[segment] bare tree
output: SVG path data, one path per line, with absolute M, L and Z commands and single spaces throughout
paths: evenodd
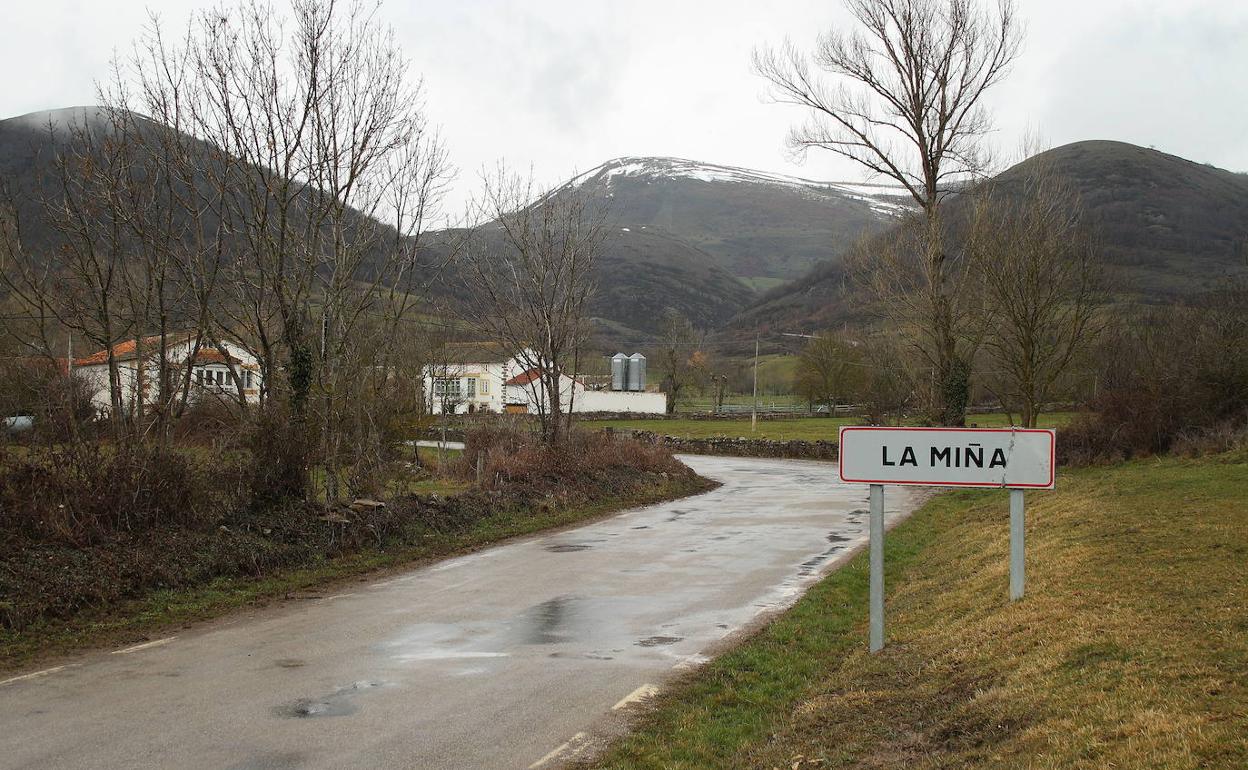
M 502 167 L 487 176 L 475 219 L 487 222 L 467 235 L 463 260 L 472 320 L 496 340 L 514 350 L 520 364 L 538 377 L 531 385 L 544 441 L 557 444 L 572 418 L 572 410 L 564 404 L 564 378 L 574 374 L 588 334 L 587 304 L 595 288 L 594 268 L 604 235 L 605 211 L 577 188 L 538 191 L 531 179 L 521 178 Z
M 940 420 L 955 426 L 964 423 L 975 332 L 965 328 L 972 309 L 966 304 L 962 270 L 946 246 L 941 211 L 943 201 L 969 179 L 981 175 L 987 166 L 982 141 L 990 126 L 982 97 L 1003 78 L 1020 45 L 1020 33 L 1012 0 L 997 0 L 995 12 L 982 10 L 978 0 L 844 0 L 860 29 L 848 34 L 835 29 L 822 35 L 810 56 L 787 41 L 780 50 L 766 48 L 754 52 L 754 69 L 769 82 L 774 100 L 803 108 L 809 120 L 791 130 L 788 143 L 799 155 L 813 148 L 829 150 L 903 186 L 921 210 L 921 223 L 907 247 L 917 250 L 915 257 L 884 259 L 870 265 L 871 285 L 886 312 L 902 327 L 913 329 L 916 344 L 937 372 Z
M 693 356 L 696 351 L 699 335 L 692 323 L 679 311 L 673 308 L 667 308 L 660 323 L 658 349 L 658 363 L 663 376 L 662 387 L 666 397 L 666 412 L 671 415 L 675 412 L 681 392 L 693 381 L 697 374 Z
M 795 374 L 795 390 L 806 397 L 811 405 L 821 403 L 827 407 L 829 417 L 834 416 L 838 403 L 847 403 L 860 393 L 864 379 L 863 361 L 859 352 L 853 343 L 842 334 L 826 333 L 817 336 L 810 340 L 800 355 Z
M 876 335 L 864 340 L 861 350 L 862 360 L 866 365 L 861 393 L 863 406 L 869 421 L 873 424 L 899 425 L 916 402 L 916 386 L 915 369 L 906 350 L 894 336 Z
M 136 361 L 134 373 L 123 372 L 113 345 L 137 332 L 139 320 L 135 315 L 134 239 L 121 203 L 125 196 L 133 155 L 106 117 L 89 109 L 64 124 L 51 122 L 46 126 L 52 145 L 67 148 L 55 157 L 53 181 L 40 191 L 51 229 L 58 236 L 59 248 L 33 250 L 26 245 L 16 207 L 9 237 L 4 239 L 4 262 L 0 277 L 13 302 L 35 320 L 24 343 L 31 348 L 42 347 L 46 356 L 55 357 L 50 344 L 58 329 L 65 331 L 86 346 L 106 350 L 107 384 L 114 439 L 122 444 L 133 436 L 132 403 L 126 403 L 123 377 L 137 377 L 141 368 Z
M 968 241 L 970 253 L 983 277 L 982 287 L 991 305 L 993 324 L 984 341 L 995 373 L 986 380 L 1009 413 L 1017 410 L 1022 427 L 1035 427 L 1038 414 L 1075 359 L 1100 332 L 1104 319 L 1098 316 L 1102 270 L 1095 240 L 1082 220 L 1079 197 L 1038 159 L 1021 178 L 984 185 L 977 192 Z
M 363 457 L 354 441 L 364 441 L 375 449 L 382 436 L 377 421 L 359 413 L 360 396 L 383 387 L 396 360 L 396 345 L 428 280 L 420 260 L 422 234 L 434 216 L 450 170 L 441 141 L 427 121 L 419 83 L 408 80 L 408 65 L 372 3 L 294 0 L 289 26 L 259 0 L 243 0 L 234 8 L 219 7 L 199 14 L 179 43 L 169 43 L 156 23 L 137 46 L 122 82 L 134 82 L 134 102 L 195 139 L 176 146 L 197 175 L 179 186 L 181 207 L 200 212 L 220 230 L 177 263 L 195 292 L 199 329 L 208 345 L 234 338 L 261 361 L 261 403 L 288 410 L 295 430 L 308 432 L 290 445 L 302 447 L 317 436 L 327 499 L 339 497 L 340 463 Z

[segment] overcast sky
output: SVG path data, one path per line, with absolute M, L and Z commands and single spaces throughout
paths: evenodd
M 540 180 L 552 183 L 622 155 L 668 155 L 831 180 L 861 180 L 860 171 L 830 155 L 811 155 L 799 166 L 786 155 L 783 141 L 788 125 L 799 117 L 789 108 L 765 103 L 762 82 L 749 71 L 751 47 L 790 38 L 808 48 L 819 31 L 846 22 L 837 0 L 631 0 L 625 3 L 602 0 L 387 0 L 381 13 L 395 28 L 415 71 L 424 75 L 430 115 L 441 126 L 459 173 L 454 199 L 466 197 L 482 166 L 504 157 L 511 165 L 532 166 Z M 1027 29 L 1025 47 L 1009 78 L 991 97 L 1000 152 L 1012 153 L 1029 131 L 1051 146 L 1084 139 L 1121 139 L 1238 171 L 1248 171 L 1248 3 L 1244 0 L 1018 0 Z M 93 81 L 102 75 L 115 51 L 126 50 L 152 7 L 174 29 L 204 0 L 24 0 L 6 3 L 0 38 L 0 63 L 6 76 L 0 95 L 0 117 L 95 102 Z

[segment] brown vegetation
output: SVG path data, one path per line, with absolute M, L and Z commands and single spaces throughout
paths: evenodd
M 559 446 L 548 446 L 534 433 L 511 428 L 479 428 L 468 434 L 468 449 L 460 460 L 447 462 L 446 475 L 467 481 L 475 476 L 477 452 L 483 456 L 483 482 L 455 495 L 397 494 L 384 505 L 332 505 L 271 497 L 273 480 L 256 474 L 254 456 L 243 447 L 226 452 L 179 449 L 124 450 L 90 445 L 62 448 L 11 448 L 0 455 L 0 630 L 16 631 L 86 612 L 97 612 L 158 590 L 202 586 L 215 579 L 242 576 L 257 578 L 348 554 L 418 547 L 435 556 L 446 538 L 491 525 L 506 531 L 528 531 L 556 511 L 590 510 L 705 489 L 707 484 L 660 447 L 589 432 L 572 432 Z

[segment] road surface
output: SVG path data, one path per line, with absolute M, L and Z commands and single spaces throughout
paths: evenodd
M 0 768 L 550 768 L 582 749 L 586 731 L 609 722 L 615 705 L 626 709 L 684 666 L 697 665 L 725 636 L 790 603 L 851 548 L 866 541 L 866 488 L 841 485 L 832 463 L 690 456 L 682 458 L 699 472 L 725 484 L 708 494 L 635 510 L 574 529 L 520 540 L 357 587 L 218 622 L 173 637 L 75 659 L 58 668 L 0 682 Z M 889 488 L 888 516 L 910 505 L 907 491 Z

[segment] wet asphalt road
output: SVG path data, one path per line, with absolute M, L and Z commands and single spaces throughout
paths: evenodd
M 705 659 L 704 652 L 763 613 L 785 606 L 867 535 L 866 487 L 841 485 L 833 463 L 689 456 L 681 459 L 725 486 L 700 496 L 632 511 L 576 529 L 525 539 L 329 595 L 207 625 L 151 647 L 83 656 L 48 674 L 0 684 L 0 768 L 520 768 L 553 766 L 582 746 L 579 738 L 552 755 L 575 735 L 607 722 L 616 703 Z M 889 517 L 910 504 L 904 489 L 890 488 L 886 500 Z

